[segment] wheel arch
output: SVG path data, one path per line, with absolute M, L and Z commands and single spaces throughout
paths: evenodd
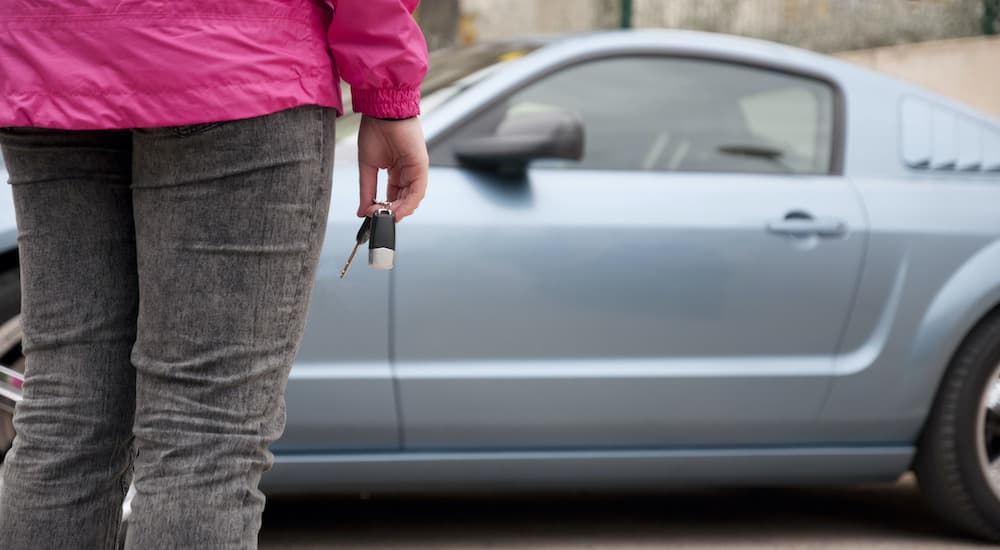
M 923 407 L 923 419 L 918 437 L 924 430 L 942 385 L 956 355 L 976 328 L 989 319 L 1000 314 L 1000 238 L 977 253 L 949 278 L 931 302 L 925 313 L 915 334 L 909 364 L 913 367 L 925 367 L 915 369 L 919 375 L 907 377 L 907 393 L 910 403 Z

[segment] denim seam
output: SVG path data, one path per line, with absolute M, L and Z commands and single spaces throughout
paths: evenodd
M 323 194 L 325 173 L 326 157 L 325 151 L 328 109 L 321 107 L 316 107 L 318 127 L 316 140 L 317 144 L 316 172 L 315 182 L 313 186 L 310 204 L 317 204 Z M 313 240 L 318 238 L 316 234 L 319 223 L 319 215 L 316 209 L 311 209 L 309 216 L 309 228 L 306 238 L 310 239 L 309 252 L 315 252 L 315 245 Z M 275 408 L 275 402 L 284 397 L 284 392 L 275 391 L 270 394 L 265 410 L 265 414 Z M 305 310 L 300 310 L 292 320 L 291 326 L 297 326 L 305 321 L 306 314 Z M 306 261 L 302 263 L 300 270 L 300 278 L 304 280 L 309 271 L 310 260 L 308 252 Z M 306 285 L 297 285 L 295 291 L 295 303 L 301 302 Z M 255 519 L 252 515 L 244 515 L 245 521 L 243 528 L 244 533 L 248 532 Z M 266 414 L 262 416 L 258 432 L 263 433 L 267 428 L 269 418 Z M 248 490 L 243 496 L 243 509 L 247 510 L 247 502 L 251 494 Z M 278 381 L 285 374 L 279 370 L 276 374 Z M 286 353 L 293 353 L 296 346 L 292 346 Z M 256 474 L 251 470 L 247 473 L 251 478 Z

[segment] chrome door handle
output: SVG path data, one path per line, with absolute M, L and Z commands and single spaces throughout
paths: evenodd
M 821 218 L 817 219 L 793 217 L 768 222 L 766 227 L 769 232 L 777 234 L 799 237 L 817 236 L 822 237 L 836 237 L 843 236 L 847 231 L 847 225 L 844 221 L 828 218 Z

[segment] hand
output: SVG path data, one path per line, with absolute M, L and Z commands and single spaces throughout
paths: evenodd
M 360 202 L 357 215 L 362 218 L 370 215 L 383 206 L 372 204 L 376 196 L 378 169 L 388 169 L 388 181 L 387 200 L 392 202 L 391 209 L 397 222 L 413 213 L 425 195 L 428 177 L 428 155 L 420 123 L 417 118 L 398 120 L 384 120 L 363 116 L 358 135 L 358 154 L 360 181 Z

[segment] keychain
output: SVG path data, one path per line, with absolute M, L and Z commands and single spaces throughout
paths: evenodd
M 367 241 L 369 245 L 369 266 L 375 269 L 388 270 L 394 268 L 395 250 L 395 221 L 391 209 L 391 201 L 373 201 L 373 203 L 385 207 L 379 209 L 371 216 L 365 218 L 356 236 L 356 244 L 345 265 L 340 275 L 343 280 L 361 246 Z

